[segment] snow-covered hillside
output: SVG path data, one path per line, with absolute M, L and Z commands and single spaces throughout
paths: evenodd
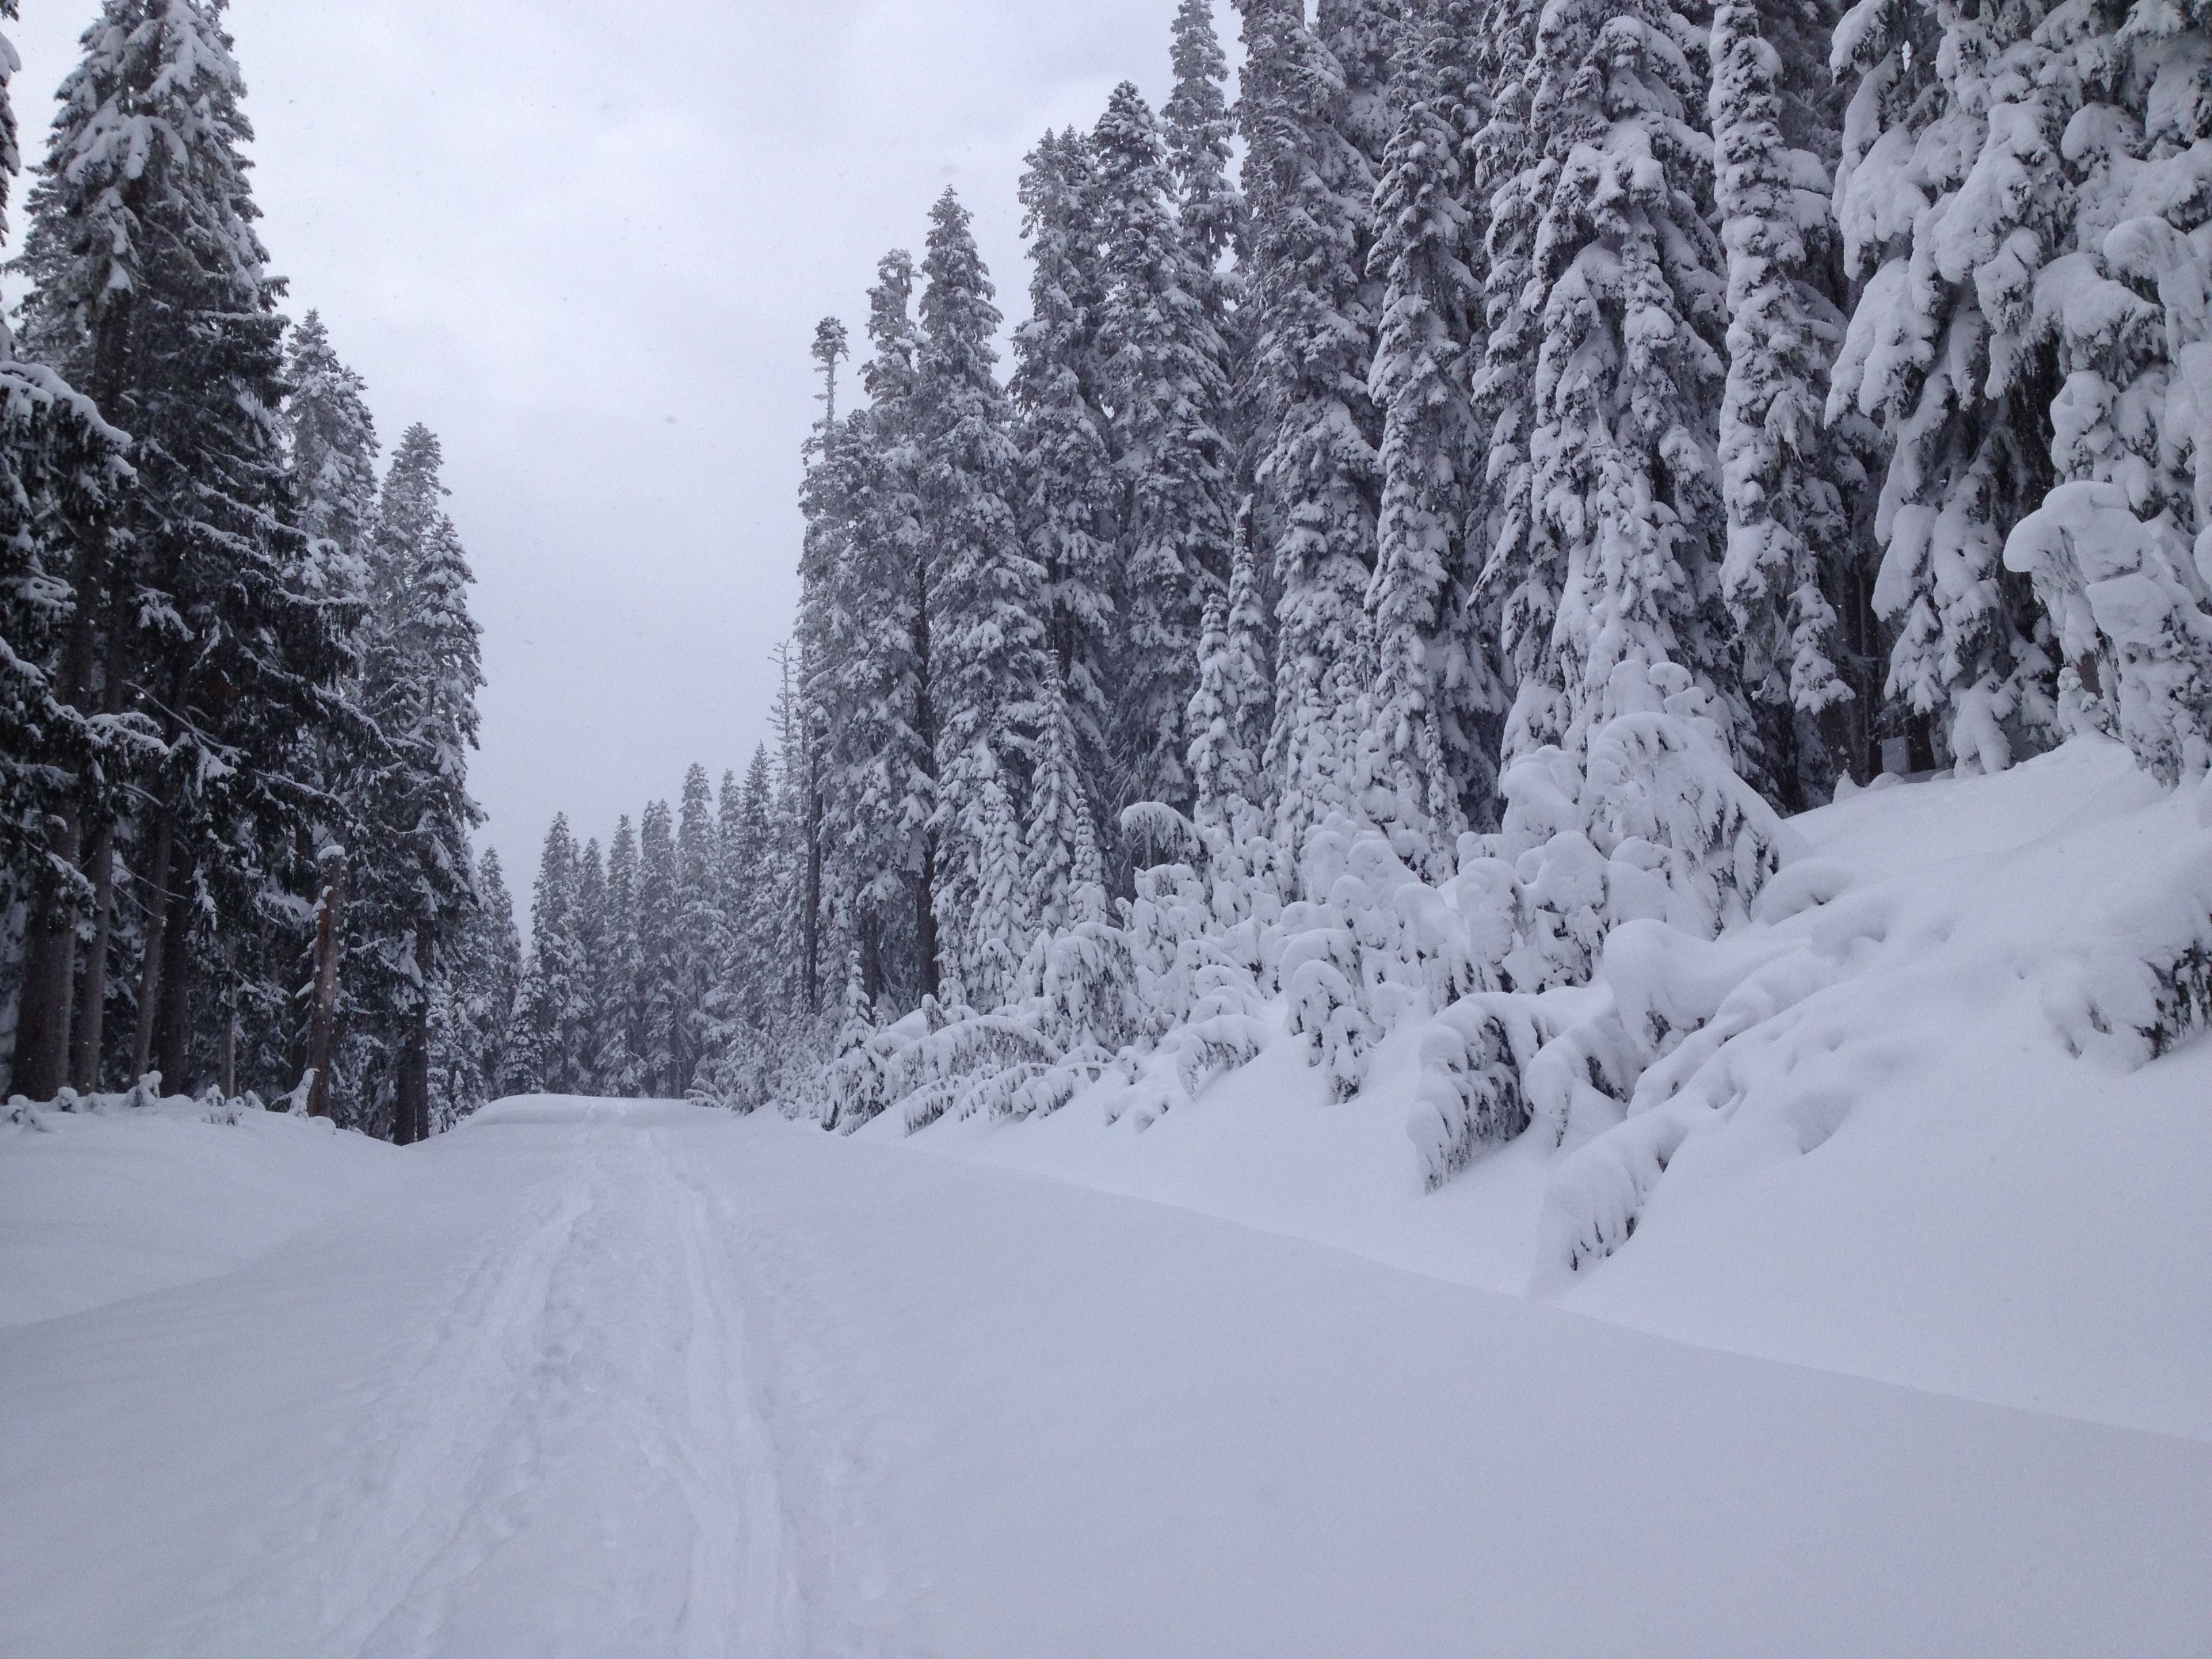
M 914 1143 L 1208 1212 L 1466 1284 L 1522 1293 L 1694 1342 L 2097 1420 L 2212 1437 L 2212 1255 L 2191 1243 L 2212 1233 L 2212 1045 L 2199 1040 L 2149 1059 L 2125 1024 L 2156 940 L 2201 935 L 2212 915 L 2212 832 L 2196 799 L 2159 788 L 2114 744 L 2085 740 L 1994 777 L 1888 784 L 1792 821 L 1811 848 L 1790 874 L 1819 903 L 1779 905 L 1690 958 L 1607 964 L 1638 995 L 1692 1003 L 1702 1030 L 1650 1070 L 1679 1097 L 1647 1089 L 1612 1132 L 1541 1123 L 1431 1193 L 1408 1127 L 1430 1025 L 1401 1031 L 1376 1054 L 1364 1091 L 1337 1103 L 1300 1039 L 1281 1035 L 1255 1063 L 1157 1121 L 1127 1106 L 1144 1089 L 1106 1082 L 1055 1114 L 1009 1126 L 979 1115 L 926 1127 Z M 1673 1114 L 1680 1121 L 1663 1170 L 1630 1188 L 1635 1228 L 1611 1256 L 1563 1272 L 1556 1241 L 1591 1205 L 1592 1173 L 1617 1175 L 1612 1148 Z M 859 1133 L 896 1138 L 896 1116 Z
M 514 1099 L 422 1146 L 398 1150 L 285 1115 L 27 1111 L 0 1143 L 0 1652 L 78 1656 L 840 1655 L 2203 1655 L 2211 1626 L 2212 1042 L 2130 1053 L 2118 1010 L 2145 942 L 2203 914 L 2207 830 L 2193 798 L 2149 784 L 2114 744 L 2078 744 L 1994 778 L 1892 784 L 1802 817 L 1804 904 L 1774 904 L 1655 983 L 1730 1039 L 1610 1127 L 1546 1120 L 1431 1191 L 1415 1136 L 1432 1021 L 1391 1035 L 1344 1102 L 1289 1031 L 1196 1097 L 1152 1116 L 1140 1084 L 1102 1085 L 1043 1116 L 872 1120 L 852 1135 L 673 1103 Z M 1553 1250 L 1611 1138 L 1684 1114 L 1662 1172 L 1630 1191 L 1635 1229 L 1570 1272 Z M 1592 1018 L 1640 982 L 1613 958 L 1581 1006 Z

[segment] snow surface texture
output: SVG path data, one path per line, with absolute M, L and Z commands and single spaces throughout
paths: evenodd
M 80 1656 L 697 1655 L 2175 1654 L 2201 1652 L 2212 1608 L 2201 1542 L 2212 1525 L 2212 1446 L 1706 1351 L 1170 1207 L 705 1109 L 550 1101 L 507 1103 L 365 1174 L 362 1199 L 228 1272 L 11 1328 L 0 1352 L 0 1651 Z M 334 1144 L 291 1119 L 252 1128 L 176 1124 L 169 1196 L 272 1155 L 302 1178 L 325 1179 Z M 88 1150 L 38 1177 L 55 1194 L 95 1202 L 104 1122 L 64 1120 L 46 1136 L 13 1130 L 0 1169 L 36 1144 Z
M 41 1655 L 1439 1655 L 2206 1654 L 2211 1626 L 2212 1055 L 2186 965 L 2212 908 L 2203 802 L 2153 784 L 2114 743 L 2088 739 L 1995 777 L 1884 786 L 1793 822 L 1807 846 L 1716 942 L 1635 924 L 1616 930 L 1592 986 L 1545 994 L 1541 1041 L 1606 1048 L 1633 1086 L 1551 1112 L 1436 1188 L 1413 1136 L 1446 1022 L 1410 1019 L 1364 1052 L 1349 1100 L 1280 1002 L 1239 1016 L 1256 1057 L 1187 1096 L 1109 1078 L 1048 1115 L 874 1118 L 849 1137 L 670 1103 L 513 1100 L 405 1152 L 283 1115 L 161 1107 L 15 1115 L 0 1149 L 0 1653 Z
M 1053 1115 L 1011 1127 L 975 1115 L 927 1128 L 916 1142 L 1316 1239 L 1457 1282 L 1559 1298 L 1565 1305 L 1710 1346 L 2127 1425 L 2212 1437 L 2212 1255 L 2188 1243 L 2212 1232 L 2212 1042 L 2153 1055 L 2161 993 L 2151 964 L 2181 964 L 2212 935 L 2212 830 L 2201 795 L 2160 789 L 2116 743 L 2083 738 L 1998 776 L 1885 785 L 1790 822 L 1808 848 L 1763 892 L 1753 920 L 1710 942 L 1648 921 L 1616 928 L 1594 984 L 1533 999 L 1471 996 L 1433 1020 L 1401 1026 L 1369 1055 L 1362 1092 L 1340 1104 L 1296 1036 L 1278 1036 L 1256 1061 L 1164 1115 L 1132 1109 L 1151 1085 L 1103 1082 Z M 1463 1053 L 1473 1016 L 1534 1002 L 1548 1028 L 1509 1034 L 1540 1111 L 1533 1130 L 1426 1194 L 1425 1132 L 1439 1054 Z M 859 1132 L 896 1136 L 896 1114 Z M 1593 1061 L 1620 1097 L 1590 1084 Z

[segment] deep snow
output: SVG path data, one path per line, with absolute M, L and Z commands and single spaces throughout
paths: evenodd
M 1850 966 L 1787 1008 L 1776 1029 L 1815 1060 L 1777 1068 L 1772 1042 L 1742 1063 L 1749 1088 L 1681 1142 L 1617 1252 L 1562 1275 L 1542 1246 L 1586 1149 L 1534 1131 L 1430 1194 L 1407 1128 L 1419 1033 L 1390 1037 L 1357 1098 L 1337 1104 L 1291 1040 L 1142 1129 L 1103 1087 L 1028 1122 L 948 1120 L 903 1139 L 882 1119 L 850 1138 L 668 1103 L 514 1100 L 404 1152 L 276 1114 L 212 1124 L 192 1107 L 57 1115 L 0 1129 L 0 1646 L 6 1656 L 792 1655 L 2207 1655 L 2212 1635 L 2212 1041 L 2134 1067 L 2069 1041 L 2084 984 L 2132 927 L 2191 915 L 2208 826 L 2106 744 L 2079 744 L 1996 778 L 1897 785 L 1796 821 L 1827 870 L 1831 917 L 1763 921 L 1723 946 L 1778 960 L 1811 927 L 1850 934 Z M 1808 1136 L 1790 1103 L 1807 1072 L 1851 1082 Z
M 1704 1350 L 1170 1207 L 702 1109 L 553 1102 L 504 1104 L 456 1133 L 386 1159 L 408 1174 L 230 1271 L 11 1328 L 0 1351 L 0 1650 L 28 1655 L 787 1654 L 2188 1654 L 2212 1627 L 2212 1447 Z M 288 1119 L 250 1129 L 180 1125 L 179 1182 L 270 1152 L 306 1172 L 331 1148 Z

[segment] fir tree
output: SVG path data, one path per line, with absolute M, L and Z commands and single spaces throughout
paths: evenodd
M 1228 391 L 1228 350 L 1205 306 L 1212 273 L 1197 261 L 1173 214 L 1172 180 L 1158 123 L 1133 84 L 1117 86 L 1092 137 L 1097 211 L 1106 235 L 1097 343 L 1103 396 L 1114 412 L 1108 433 L 1121 483 L 1118 555 L 1121 665 L 1117 700 L 1119 768 L 1132 797 L 1187 805 L 1191 799 L 1182 720 L 1192 690 L 1200 618 L 1206 594 L 1226 577 L 1231 530 L 1231 464 L 1221 428 Z
M 545 841 L 532 896 L 531 948 L 518 997 L 514 1030 L 510 1047 L 511 1085 L 516 1091 L 571 1093 L 583 1086 L 577 1063 L 576 1036 L 585 1018 L 587 984 L 577 933 L 575 849 L 565 815 L 556 814 Z
M 1399 121 L 1377 191 L 1378 237 L 1370 264 L 1384 283 L 1382 317 L 1369 386 L 1382 414 L 1382 487 L 1376 566 L 1366 595 L 1377 645 L 1372 700 L 1378 818 L 1390 827 L 1398 854 L 1414 868 L 1444 871 L 1470 811 L 1484 814 L 1494 791 L 1494 722 L 1504 700 L 1472 603 L 1473 574 L 1467 546 L 1480 463 L 1464 354 L 1480 311 L 1468 214 L 1462 198 L 1462 161 L 1474 125 L 1468 101 L 1475 8 L 1467 0 L 1420 0 L 1407 28 Z
M 641 818 L 636 902 L 641 1021 L 640 1061 L 644 1091 L 655 1097 L 670 1097 L 681 1094 L 683 995 L 679 943 L 682 906 L 673 818 L 665 800 L 649 803 Z
M 308 735 L 332 715 L 331 684 L 343 665 L 338 620 L 306 590 L 306 542 L 295 526 L 280 418 L 283 329 L 246 183 L 242 82 L 212 0 L 109 0 L 83 36 L 83 59 L 65 81 L 20 266 L 33 283 L 25 307 L 27 343 L 131 434 L 137 484 L 118 522 L 129 536 L 127 560 L 112 563 L 106 538 L 81 536 L 70 582 L 94 637 L 69 651 L 58 700 L 83 708 L 134 686 L 158 741 L 139 766 L 149 861 L 139 878 L 150 903 L 138 999 L 153 1017 L 145 1053 L 179 1086 L 191 1045 L 199 967 L 227 962 L 314 878 L 299 860 L 300 771 Z M 75 892 L 51 882 L 35 897 L 23 1008 L 27 1048 L 48 1057 L 64 1051 L 73 988 Z M 82 813 L 62 811 L 48 848 L 64 864 L 81 853 Z
M 592 1014 L 594 1048 L 599 1056 L 600 1088 L 616 1097 L 635 1097 L 643 1091 L 642 959 L 638 929 L 639 855 L 637 840 L 629 817 L 621 817 L 608 851 L 605 896 L 606 915 L 601 953 L 592 979 Z
M 1844 623 L 1832 594 L 1853 587 L 1854 526 L 1843 492 L 1865 482 L 1855 459 L 1821 419 L 1830 367 L 1844 325 L 1821 279 L 1832 264 L 1827 158 L 1790 141 L 1823 131 L 1802 88 L 1813 59 L 1808 36 L 1826 18 L 1788 6 L 1729 0 L 1713 11 L 1711 111 L 1716 158 L 1716 200 L 1728 262 L 1728 374 L 1720 412 L 1718 453 L 1729 530 L 1720 581 L 1742 653 L 1741 675 L 1747 690 L 1776 724 L 1769 781 L 1792 805 L 1804 805 L 1807 781 L 1786 759 L 1803 748 L 1796 732 L 1851 696 Z
M 1678 662 L 1712 696 L 1730 689 L 1726 631 L 1718 617 L 1717 553 L 1710 527 L 1722 517 L 1709 458 L 1723 363 L 1715 345 L 1723 325 L 1721 251 L 1707 224 L 1711 160 L 1692 123 L 1705 100 L 1694 64 L 1680 50 L 1681 19 L 1662 4 L 1621 9 L 1581 3 L 1548 8 L 1540 31 L 1530 118 L 1533 177 L 1525 192 L 1539 209 L 1531 284 L 1541 292 L 1534 393 L 1528 567 L 1556 568 L 1559 587 L 1547 650 L 1556 666 L 1538 682 L 1561 693 L 1561 705 L 1542 715 L 1524 707 L 1511 724 L 1514 738 L 1554 740 L 1578 751 L 1594 726 L 1640 701 L 1616 685 L 1616 670 L 1636 676 L 1664 661 Z M 1613 134 L 1601 150 L 1589 142 L 1599 131 Z M 1728 736 L 1742 735 L 1723 702 Z
M 475 900 L 470 832 L 483 817 L 466 791 L 467 754 L 477 734 L 475 693 L 482 683 L 477 628 L 466 611 L 466 586 L 471 580 L 457 532 L 442 509 L 441 452 L 434 436 L 419 423 L 404 434 L 383 484 L 369 550 L 358 707 L 378 736 L 374 763 L 357 783 L 364 843 L 356 861 L 350 916 L 362 943 L 351 955 L 373 977 L 367 1000 L 394 1024 L 396 1137 L 404 1141 L 428 1133 L 431 1108 L 427 1097 L 429 1002 L 444 957 Z
M 1030 317 L 1016 332 L 1012 397 L 1020 459 L 1018 513 L 1024 545 L 1042 571 L 1048 636 L 1085 776 L 1103 781 L 1110 775 L 1106 738 L 1116 690 L 1117 627 L 1110 566 L 1115 534 L 1113 465 L 1105 441 L 1097 334 L 1102 267 L 1089 145 L 1073 131 L 1045 137 L 1030 155 L 1020 188 L 1031 264 Z
M 1379 431 L 1367 387 L 1375 320 L 1364 272 L 1372 234 L 1370 161 L 1354 137 L 1354 96 L 1342 67 L 1287 0 L 1242 0 L 1247 53 L 1239 118 L 1249 148 L 1244 175 L 1252 216 L 1250 297 L 1259 426 L 1255 482 L 1260 495 L 1255 533 L 1270 544 L 1277 601 L 1275 710 L 1268 746 L 1279 832 L 1294 842 L 1332 805 L 1348 804 L 1352 758 L 1341 739 L 1341 702 L 1358 672 L 1359 617 L 1373 554 Z
M 2046 738 L 2056 723 L 2053 676 L 2027 580 L 2002 568 L 2003 541 L 2052 482 L 2044 428 L 2056 390 L 2051 349 L 2032 324 L 2032 290 L 2038 265 L 2062 235 L 2063 193 L 2050 187 L 2061 114 L 2039 82 L 2043 53 L 2032 35 L 2041 9 L 1883 4 L 1856 5 L 1837 30 L 1833 64 L 1856 77 L 1836 177 L 1836 211 L 1848 269 L 1863 284 L 1828 392 L 1832 420 L 1851 410 L 1881 422 L 1891 451 L 1873 526 L 1884 550 L 1874 603 L 1897 629 L 1885 692 L 1917 718 L 1923 761 L 1993 771 Z
M 130 474 L 121 454 L 127 441 L 52 368 L 20 359 L 5 319 L 0 318 L 0 904 L 27 904 L 45 925 L 35 933 L 22 1012 L 30 1015 L 30 1036 L 15 1049 L 15 1088 L 44 1098 L 61 1085 L 66 1031 L 58 975 L 68 970 L 66 929 L 76 897 L 88 889 L 94 913 L 70 1068 L 81 1089 L 96 1085 L 112 889 L 113 811 L 101 810 L 118 730 L 84 695 L 93 683 L 96 623 L 106 596 L 72 584 L 80 569 L 94 574 L 111 562 L 108 523 Z M 9 83 L 16 65 L 11 44 L 0 33 L 0 240 L 6 235 L 5 206 L 21 160 Z M 92 819 L 87 883 L 66 855 L 90 806 Z M 0 20 L 15 17 L 15 0 L 0 0 Z
M 924 335 L 916 365 L 916 490 L 920 532 L 929 569 L 922 605 L 933 663 L 930 711 L 939 799 L 936 813 L 913 828 L 921 839 L 915 920 L 917 988 L 927 997 L 939 989 L 940 926 L 969 927 L 994 854 L 983 838 L 997 818 L 990 792 L 1000 787 L 1015 712 L 1032 708 L 1048 668 L 1042 622 L 1042 572 L 1019 543 L 1010 501 L 1017 477 L 1007 403 L 993 374 L 1000 313 L 973 238 L 969 214 L 949 189 L 933 208 L 924 268 L 929 282 L 920 307 Z M 955 937 L 945 954 L 956 964 L 971 954 L 971 942 Z
M 724 884 L 708 777 L 704 767 L 695 763 L 687 769 L 679 801 L 676 837 L 677 920 L 672 952 L 676 984 L 676 1012 L 673 1032 L 672 1094 L 688 1095 L 708 1042 L 709 1001 L 720 985 L 731 953 L 729 923 L 722 905 Z

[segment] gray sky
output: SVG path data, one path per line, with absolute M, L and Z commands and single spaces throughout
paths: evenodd
M 452 510 L 473 559 L 486 664 L 483 743 L 471 780 L 522 904 L 547 823 L 566 809 L 579 836 L 608 837 L 617 814 L 675 793 L 689 761 L 738 769 L 768 732 L 775 644 L 789 632 L 796 598 L 798 448 L 816 411 L 807 347 L 816 319 L 834 312 L 859 336 L 875 259 L 894 245 L 920 252 L 929 203 L 950 182 L 973 212 L 1004 310 L 1018 316 L 1026 302 L 1015 186 L 1022 155 L 1048 126 L 1091 124 L 1116 81 L 1133 79 L 1158 107 L 1169 88 L 1170 0 L 233 0 L 228 23 L 247 82 L 263 234 L 295 316 L 319 308 L 340 353 L 365 377 L 385 444 L 419 418 L 443 439 Z M 15 88 L 27 161 L 42 153 L 50 101 L 97 0 L 31 0 L 15 33 L 24 63 Z M 1234 14 L 1219 0 L 1218 22 L 1233 54 Z

